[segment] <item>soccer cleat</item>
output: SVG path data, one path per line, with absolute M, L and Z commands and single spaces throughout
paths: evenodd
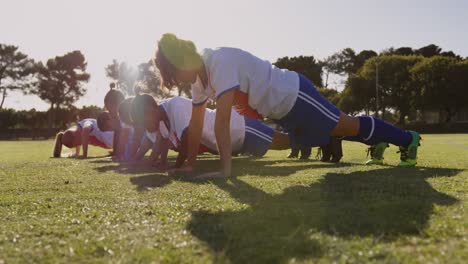
M 399 164 L 400 167 L 411 167 L 416 165 L 417 163 L 417 150 L 420 145 L 421 138 L 419 134 L 417 132 L 413 131 L 408 131 L 410 132 L 412 136 L 412 140 L 409 146 L 405 147 L 400 146 L 399 149 L 400 156 L 400 160 L 401 160 Z
M 368 165 L 382 165 L 383 163 L 384 158 L 383 156 L 386 149 L 387 148 L 389 147 L 389 144 L 383 142 L 378 144 L 370 146 L 368 150 L 368 156 L 370 153 L 371 159 L 366 162 L 365 164 Z
M 301 160 L 305 160 L 309 159 L 310 156 L 312 151 L 312 148 L 308 147 L 304 148 L 301 148 L 301 153 L 300 158 Z
M 331 146 L 329 142 L 328 144 L 320 146 L 319 145 L 318 151 L 316 157 L 318 159 L 323 162 L 330 162 L 332 154 Z
M 299 154 L 299 148 L 292 148 L 290 154 L 286 157 L 289 158 L 297 158 Z
M 332 157 L 331 162 L 334 163 L 338 163 L 341 159 L 343 157 L 342 144 L 342 138 L 334 137 L 332 137 L 331 140 L 330 145 L 331 143 Z

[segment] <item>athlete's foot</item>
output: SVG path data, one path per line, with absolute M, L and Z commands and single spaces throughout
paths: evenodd
M 389 144 L 383 142 L 378 144 L 370 146 L 368 150 L 368 156 L 370 153 L 371 158 L 364 164 L 369 165 L 380 165 L 384 164 L 384 158 L 383 156 L 386 149 L 387 148 L 389 147 Z
M 418 133 L 413 131 L 408 131 L 410 132 L 412 136 L 412 140 L 409 146 L 405 147 L 400 146 L 399 150 L 400 154 L 400 160 L 401 160 L 399 164 L 400 167 L 411 167 L 416 165 L 417 163 L 417 150 L 420 145 L 421 138 L 419 134 Z

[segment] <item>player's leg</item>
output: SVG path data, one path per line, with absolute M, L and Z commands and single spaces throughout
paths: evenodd
M 355 141 L 363 143 L 371 146 L 371 159 L 368 164 L 382 163 L 383 159 L 383 154 L 388 144 L 386 143 L 394 144 L 400 148 L 401 158 L 400 166 L 414 166 L 417 162 L 417 151 L 421 139 L 418 133 L 413 131 L 405 131 L 382 120 L 374 117 L 365 116 L 355 117 L 351 117 L 341 112 L 340 120 L 332 133 L 333 136 L 345 136 L 345 140 Z

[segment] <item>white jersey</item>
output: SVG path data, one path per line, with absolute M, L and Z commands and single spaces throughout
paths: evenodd
M 192 100 L 182 97 L 175 97 L 170 99 L 164 100 L 161 104 L 167 115 L 169 122 L 169 131 L 165 134 L 161 129 L 161 135 L 166 138 L 169 138 L 173 144 L 177 147 L 182 137 L 182 134 L 187 127 L 188 129 L 192 111 Z M 233 153 L 241 150 L 244 142 L 245 132 L 245 121 L 243 117 L 233 110 L 231 114 L 231 120 L 230 124 L 231 132 L 231 140 Z M 216 112 L 210 109 L 206 109 L 204 121 L 204 125 L 202 134 L 201 143 L 210 149 L 218 151 L 214 129 Z
M 130 125 L 120 120 L 120 124 L 121 128 L 126 128 L 134 130 L 132 129 L 134 129 L 133 126 Z
M 175 148 L 179 146 L 180 141 L 177 137 L 175 132 L 172 133 L 174 134 L 170 134 L 170 132 L 167 128 L 166 124 L 162 121 L 160 121 L 159 127 L 159 131 L 161 136 L 166 139 L 169 139 L 173 146 L 171 146 Z M 156 143 L 158 135 L 156 132 L 149 132 L 147 129 L 145 132 L 146 138 L 152 142 L 153 144 Z
M 205 49 L 202 53 L 203 60 L 207 71 L 208 79 L 207 87 L 204 87 L 199 77 L 193 85 L 191 86 L 194 104 L 199 104 L 204 102 L 209 98 L 217 98 L 225 92 L 231 90 L 235 90 L 235 104 L 243 108 L 247 108 L 257 113 L 262 117 L 268 117 L 274 119 L 279 119 L 285 116 L 291 110 L 295 103 L 299 92 L 299 76 L 296 72 L 277 68 L 269 62 L 262 60 L 247 52 L 236 48 L 219 48 L 217 49 Z M 237 100 L 242 97 L 246 97 L 246 100 Z
M 156 142 L 157 138 L 157 134 L 155 132 L 151 132 L 147 131 L 145 133 L 147 139 L 153 143 L 154 144 Z
M 96 139 L 104 144 L 109 148 L 113 148 L 113 136 L 114 132 L 112 131 L 102 131 L 98 128 L 96 119 L 85 119 L 78 122 L 78 123 L 81 128 L 90 127 L 90 136 L 94 136 Z

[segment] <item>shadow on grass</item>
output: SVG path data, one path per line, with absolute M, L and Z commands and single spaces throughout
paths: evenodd
M 169 176 L 165 175 L 147 175 L 145 176 L 139 176 L 130 178 L 130 182 L 136 186 L 137 191 L 141 191 L 140 192 L 149 190 L 151 188 L 163 187 L 173 181 L 173 178 Z
M 336 164 L 330 163 L 324 163 L 316 161 L 302 162 L 296 162 L 292 163 L 288 161 L 261 160 L 249 157 L 238 157 L 233 160 L 233 165 L 236 175 L 241 176 L 252 174 L 259 176 L 289 176 L 303 169 L 334 168 L 350 166 L 354 164 L 348 163 L 340 163 Z M 162 187 L 174 180 L 179 181 L 192 181 L 182 175 L 175 177 L 167 176 L 167 173 L 158 170 L 154 167 L 144 162 L 134 165 L 119 163 L 106 159 L 104 160 L 93 160 L 89 163 L 102 164 L 108 164 L 94 169 L 99 173 L 108 172 L 113 172 L 121 174 L 126 174 L 135 175 L 130 180 L 132 184 L 136 185 L 138 191 L 144 191 L 151 188 Z M 213 156 L 204 156 L 198 163 L 198 167 L 203 169 L 196 172 L 197 174 L 203 172 L 212 171 L 219 166 L 219 160 L 213 158 Z M 171 158 L 170 161 L 173 162 L 175 158 Z
M 114 163 L 114 161 L 109 157 L 103 156 L 105 157 L 96 158 L 91 160 L 90 161 L 88 157 L 89 163 L 100 164 L 105 164 Z
M 275 195 L 269 194 L 238 179 L 213 182 L 240 202 L 250 205 L 247 209 L 239 211 L 216 212 L 200 211 L 192 212 L 192 218 L 187 227 L 193 235 L 203 241 L 218 254 L 234 263 L 285 263 L 293 258 L 300 259 L 320 257 L 326 249 L 325 240 L 316 237 L 326 234 L 347 238 L 358 237 L 372 237 L 377 240 L 391 240 L 401 235 L 420 234 L 431 216 L 434 205 L 450 205 L 458 202 L 454 197 L 435 191 L 425 179 L 429 177 L 450 177 L 456 175 L 463 170 L 438 168 L 384 168 L 371 171 L 355 172 L 349 174 L 335 173 L 327 173 L 319 182 L 306 186 L 296 186 L 285 189 L 283 193 Z

